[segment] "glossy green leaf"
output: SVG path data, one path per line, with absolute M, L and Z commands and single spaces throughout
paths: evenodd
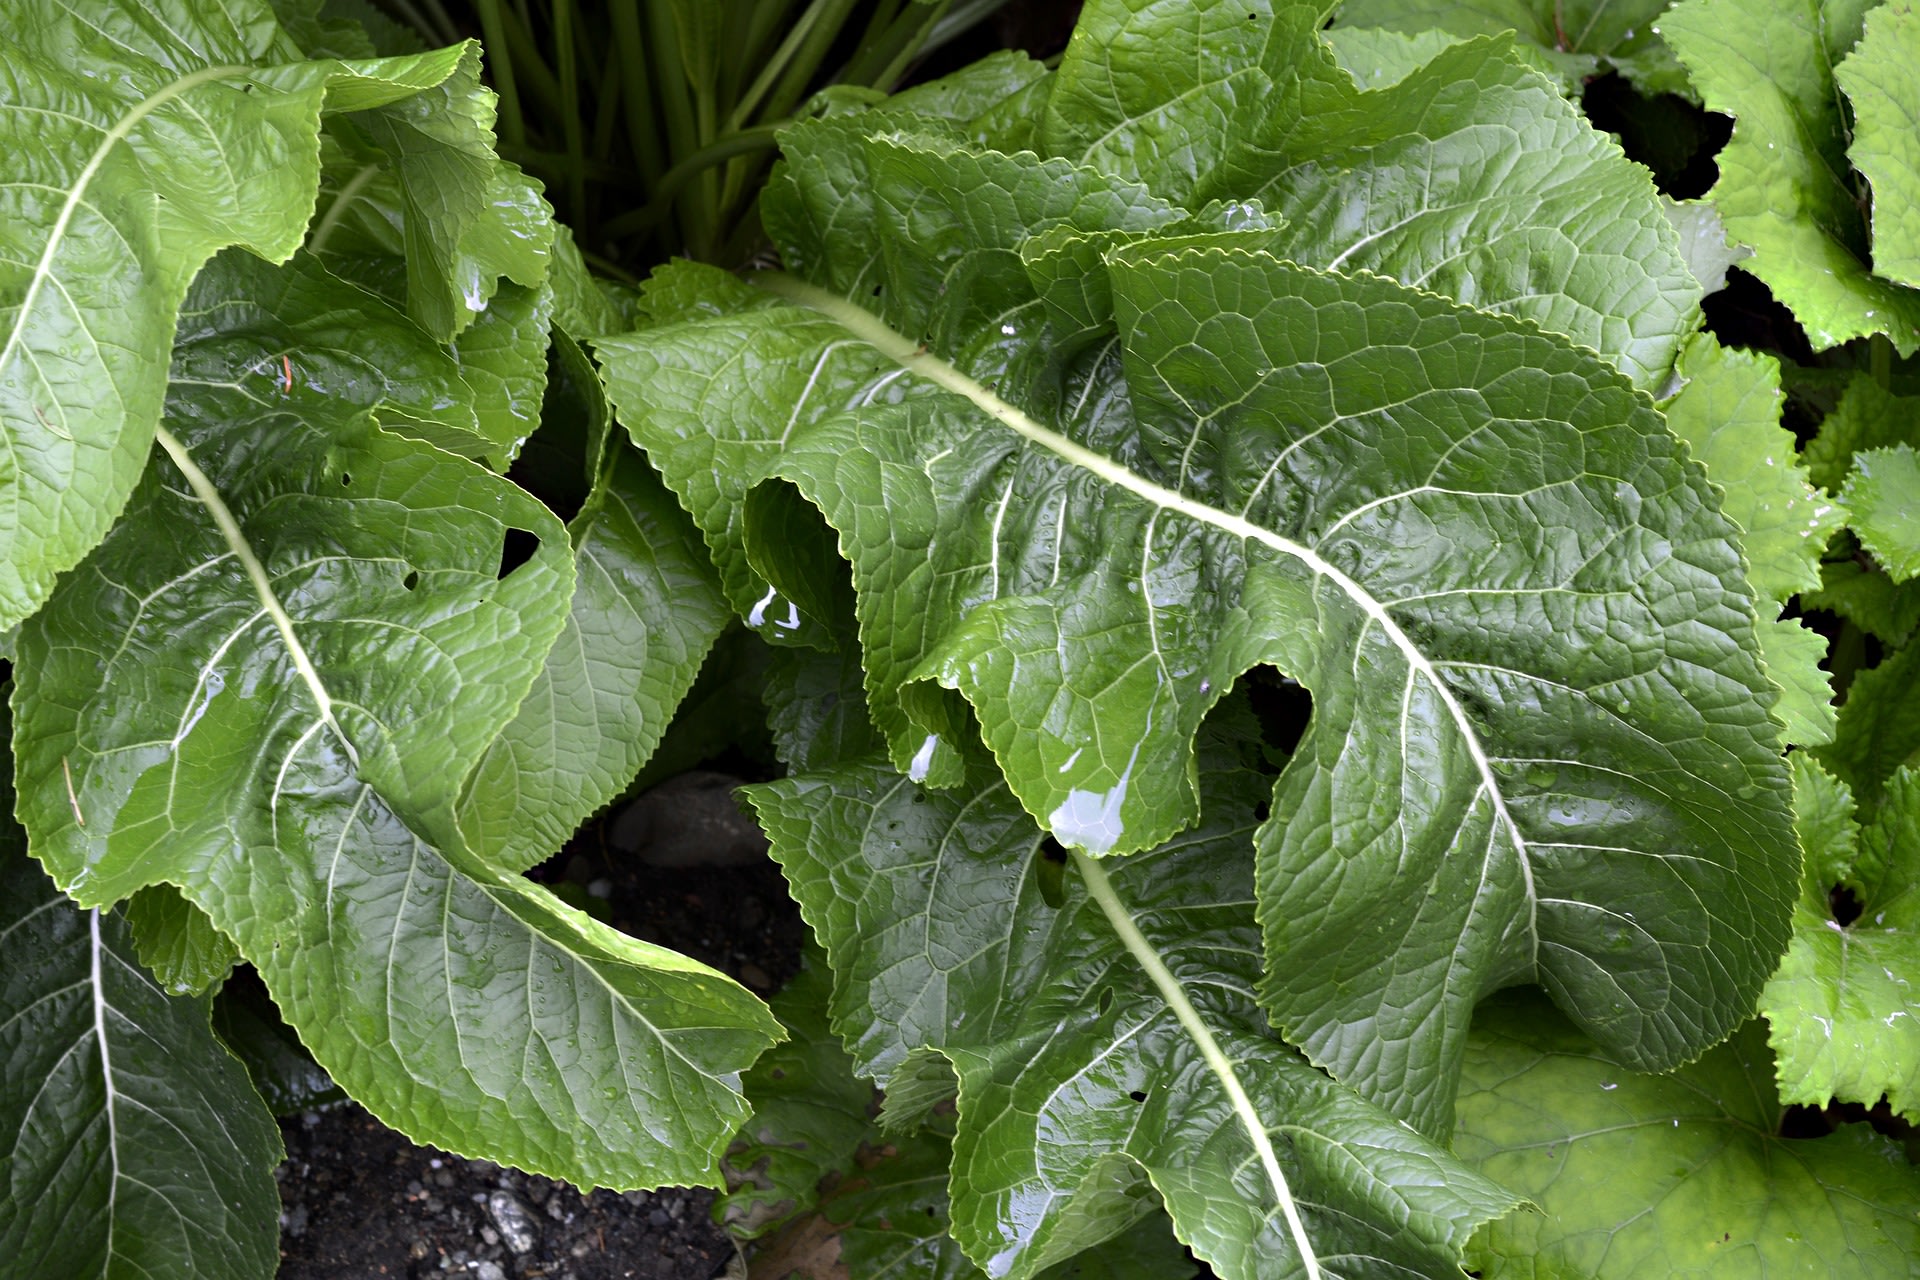
M 1859 44 L 1832 73 L 1852 107 L 1853 133 L 1848 155 L 1872 186 L 1872 267 L 1877 276 L 1911 287 L 1920 287 L 1920 80 L 1913 71 L 1920 62 L 1920 13 L 1911 0 L 1886 0 L 1867 12 Z
M 0 469 L 0 629 L 35 611 L 51 591 L 55 575 L 77 563 L 120 513 L 145 463 L 166 388 L 166 348 L 187 283 L 214 252 L 235 243 L 271 260 L 288 258 L 304 235 L 319 177 L 316 140 L 322 111 L 368 111 L 429 90 L 456 72 L 463 50 L 364 63 L 298 62 L 263 0 L 233 0 L 214 8 L 189 0 L 168 0 L 96 13 L 44 0 L 21 0 L 0 11 L 0 151 L 5 157 L 5 216 L 0 218 L 0 436 L 7 443 Z
M 1658 29 L 1684 63 L 1707 106 L 1737 120 L 1732 138 L 1716 158 L 1720 178 L 1709 195 L 1721 211 L 1732 239 L 1755 250 L 1742 267 L 1760 278 L 1799 320 L 1816 350 L 1880 332 L 1906 355 L 1920 348 L 1920 291 L 1873 274 L 1859 191 L 1850 182 L 1847 124 L 1832 69 L 1858 40 L 1865 4 L 1850 0 L 1684 0 L 1659 18 Z
M 1886 448 L 1867 450 L 1854 454 L 1854 465 L 1841 495 L 1849 508 L 1850 524 L 1861 542 L 1896 584 L 1920 576 L 1920 456 L 1910 445 L 1902 444 Z
M 172 995 L 200 995 L 217 988 L 226 978 L 239 956 L 233 941 L 216 927 L 206 913 L 182 896 L 173 885 L 161 883 L 136 891 L 126 905 L 126 921 L 139 959 L 162 988 Z
M 566 532 L 549 512 L 511 484 L 464 460 L 376 429 L 370 416 L 382 389 L 364 381 L 276 396 L 244 381 L 253 346 L 219 327 L 229 307 L 246 321 L 259 306 L 251 273 L 212 267 L 196 282 L 177 349 L 163 447 L 117 528 L 23 631 L 19 650 L 15 753 L 32 847 L 70 895 L 90 906 L 168 880 L 240 946 L 323 1067 L 373 1113 L 418 1139 L 594 1186 L 713 1180 L 719 1153 L 745 1114 L 733 1078 L 779 1031 L 755 998 L 706 967 L 611 931 L 467 851 L 452 815 L 462 782 L 525 697 L 564 621 L 574 579 Z M 530 560 L 502 576 L 502 552 L 513 528 L 539 540 Z
M 1607 0 L 1435 0 L 1343 0 L 1337 10 L 1337 30 L 1372 28 L 1410 34 L 1438 31 L 1459 39 L 1515 31 L 1523 49 L 1530 50 L 1576 99 L 1585 81 L 1615 69 L 1647 93 L 1688 93 L 1686 74 L 1653 27 L 1671 0 L 1632 0 L 1628 3 L 1611 3 Z
M 1875 820 L 1855 829 L 1850 791 L 1802 754 L 1794 755 L 1797 826 L 1809 859 L 1788 953 L 1763 994 L 1759 1009 L 1767 1017 L 1783 1102 L 1822 1106 L 1836 1100 L 1875 1104 L 1884 1096 L 1896 1111 L 1920 1117 L 1920 993 L 1914 989 L 1920 970 L 1920 772 L 1905 768 L 1894 775 Z M 1852 893 L 1859 914 L 1842 922 L 1836 919 L 1829 894 L 1843 883 Z
M 242 1067 L 211 1032 L 207 999 L 169 996 L 137 962 L 124 920 L 74 907 L 29 857 L 10 817 L 0 819 L 0 1053 L 0 1260 L 0 1271 L 19 1277 L 150 1277 L 154 1280 L 265 1280 L 277 1269 L 279 1196 L 272 1171 L 283 1155 L 278 1131 Z
M 1483 1005 L 1475 1024 L 1455 1146 L 1461 1155 L 1528 1196 L 1541 1211 L 1516 1213 L 1489 1226 L 1473 1241 L 1469 1264 L 1487 1280 L 1567 1275 L 1612 1280 L 1674 1275 L 1724 1280 L 1780 1275 L 1854 1277 L 1903 1275 L 1920 1251 L 1920 1175 L 1893 1143 L 1862 1124 L 1844 1125 L 1829 1137 L 1806 1141 L 1781 1138 L 1771 1057 L 1757 1021 L 1700 1060 L 1666 1076 L 1642 1076 L 1612 1062 L 1540 1000 L 1514 992 Z
M 929 793 L 881 764 L 851 764 L 754 788 L 750 794 L 809 922 L 827 947 L 836 977 L 831 1016 L 863 1073 L 885 1083 L 914 1050 L 933 1050 L 951 1062 L 959 1080 L 958 1123 L 950 1180 L 952 1233 L 988 1275 L 1026 1277 L 1123 1232 L 1163 1200 L 1181 1238 L 1222 1277 L 1301 1276 L 1302 1262 L 1257 1151 L 1269 1142 L 1318 1255 L 1348 1275 L 1442 1274 L 1475 1226 L 1514 1202 L 1398 1121 L 1322 1075 L 1270 1034 L 1253 993 L 1259 969 L 1251 867 L 1244 850 L 1267 790 L 1240 712 L 1207 749 L 1202 779 L 1208 794 L 1205 825 L 1159 849 L 1112 862 L 1103 877 L 1167 985 L 1156 983 L 1077 874 L 1070 872 L 1055 906 L 1039 878 L 1048 842 L 989 770 L 979 769 L 959 789 Z M 1209 1062 L 1199 1031 L 1224 1055 Z M 1232 1088 L 1245 1089 L 1246 1111 L 1232 1104 Z
M 1195 821 L 1190 737 L 1210 706 L 1250 665 L 1274 664 L 1313 691 L 1317 727 L 1282 785 L 1260 852 L 1270 1011 L 1319 1064 L 1437 1135 L 1442 1133 L 1471 1004 L 1513 980 L 1541 980 L 1605 1042 L 1649 1067 L 1695 1055 L 1745 1018 L 1784 941 L 1799 870 L 1735 528 L 1648 404 L 1611 366 L 1527 325 L 1368 275 L 1310 271 L 1260 250 L 1261 223 L 1211 239 L 1137 187 L 1060 163 L 827 128 L 795 134 L 770 224 L 800 237 L 792 255 L 834 287 L 767 279 L 766 288 L 801 305 L 733 310 L 599 344 L 615 409 L 702 527 L 736 607 L 764 633 L 827 629 L 802 608 L 814 578 L 777 575 L 787 538 L 757 554 L 747 542 L 755 503 L 791 510 L 787 481 L 823 512 L 854 572 L 868 707 L 896 768 L 937 787 L 957 782 L 959 747 L 979 729 L 1020 802 L 1065 844 L 1103 855 L 1153 846 Z
M 555 852 L 580 823 L 623 791 L 657 743 L 727 619 L 725 604 L 687 518 L 643 461 L 622 448 L 571 528 L 577 571 L 568 619 L 515 718 L 492 743 L 467 785 L 459 813 L 461 828 L 474 850 L 505 869 L 524 870 Z

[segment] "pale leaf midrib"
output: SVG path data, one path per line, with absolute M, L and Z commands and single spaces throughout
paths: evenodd
M 750 277 L 756 285 L 827 317 L 909 371 L 963 397 L 1015 433 L 1111 485 L 1127 490 L 1156 508 L 1170 510 L 1241 539 L 1256 542 L 1293 559 L 1333 585 L 1364 613 L 1440 698 L 1468 750 L 1498 820 L 1516 854 L 1525 886 L 1531 959 L 1538 960 L 1537 899 L 1526 841 L 1510 813 L 1487 752 L 1450 687 L 1440 678 L 1431 660 L 1414 644 L 1380 600 L 1314 550 L 1240 516 L 1225 512 L 1158 484 L 1047 427 L 958 369 L 847 299 L 783 273 L 767 272 Z

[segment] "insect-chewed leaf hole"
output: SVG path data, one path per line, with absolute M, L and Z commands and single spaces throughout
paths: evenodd
M 410 592 L 416 589 L 420 580 L 420 573 L 416 570 L 409 570 L 402 579 L 402 585 L 404 589 Z
M 1037 886 L 1044 902 L 1051 908 L 1058 909 L 1064 905 L 1065 890 L 1064 879 L 1067 857 L 1065 849 L 1051 836 L 1045 836 L 1041 841 L 1037 856 L 1034 860 L 1034 870 Z
M 516 528 L 508 528 L 504 536 L 497 579 L 504 579 L 516 569 L 531 559 L 540 547 L 540 540 L 538 536 L 528 531 Z

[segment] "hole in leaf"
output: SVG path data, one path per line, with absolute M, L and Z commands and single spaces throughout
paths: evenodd
M 1246 690 L 1249 704 L 1259 722 L 1265 753 L 1270 763 L 1281 764 L 1293 754 L 1311 719 L 1312 698 L 1306 687 L 1268 665 L 1251 668 L 1240 682 Z
M 410 592 L 416 589 L 420 580 L 420 575 L 417 570 L 410 570 L 402 579 L 403 588 Z
M 1063 906 L 1065 894 L 1064 875 L 1068 857 L 1063 847 L 1049 835 L 1042 840 L 1034 862 L 1036 881 L 1043 900 L 1049 908 L 1058 909 Z
M 350 487 L 352 483 L 352 477 L 350 473 L 343 471 L 340 475 L 340 482 L 343 487 Z
M 1850 925 L 1859 918 L 1863 910 L 1863 906 L 1851 889 L 1844 885 L 1837 885 L 1830 890 L 1828 896 L 1831 914 L 1835 922 L 1843 927 Z
M 1114 998 L 1112 988 L 1108 987 L 1102 989 L 1096 1001 L 1098 1014 L 1106 1014 L 1112 1006 Z
M 1143 1103 L 1147 1100 L 1147 1095 L 1144 1091 L 1138 1090 L 1130 1091 L 1129 1097 L 1136 1103 Z
M 528 531 L 510 527 L 506 531 L 503 541 L 499 568 L 496 577 L 503 580 L 516 569 L 528 561 L 539 550 L 540 542 L 538 536 Z
M 1266 822 L 1270 816 L 1271 810 L 1270 802 L 1263 798 L 1255 805 L 1253 813 L 1255 820 L 1262 823 Z

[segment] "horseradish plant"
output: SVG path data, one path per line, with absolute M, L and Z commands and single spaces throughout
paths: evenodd
M 1673 205 L 1561 92 L 1566 60 L 1371 3 L 1329 34 L 1320 5 L 1091 3 L 1056 69 L 1004 54 L 871 106 L 831 97 L 789 130 L 759 213 L 781 269 L 749 275 L 670 263 L 632 294 L 592 282 L 533 184 L 495 155 L 475 47 L 388 58 L 330 8 L 187 0 L 82 13 L 38 0 L 0 16 L 7 219 L 2 624 L 12 627 L 15 812 L 4 882 L 4 1255 L 31 1273 L 270 1274 L 274 1262 L 271 1116 L 208 1022 L 209 993 L 244 959 L 336 1083 L 411 1137 L 590 1185 L 728 1184 L 724 1216 L 751 1238 L 821 1206 L 850 1274 L 1176 1274 L 1188 1249 L 1223 1277 L 1771 1269 L 1812 1254 L 1848 1274 L 1892 1274 L 1920 1249 L 1920 1177 L 1864 1124 L 1809 1143 L 1778 1136 L 1779 1101 L 1914 1104 L 1909 921 L 1920 806 L 1910 711 L 1914 576 L 1911 227 L 1881 192 L 1915 184 L 1896 60 L 1917 41 L 1911 8 L 1887 3 L 1756 90 L 1732 73 L 1743 29 L 1695 0 L 1590 55 L 1689 85 L 1743 121 L 1710 204 Z M 523 875 L 634 777 L 730 617 L 771 647 L 764 700 L 786 776 L 749 794 L 821 950 L 775 1011 L 705 966 L 602 926 Z M 1800 466 L 1779 421 L 1781 367 L 1701 332 L 1701 299 L 1734 257 L 1720 225 L 1823 345 L 1881 334 Z M 1814 184 L 1857 162 L 1881 204 L 1807 203 L 1835 270 L 1806 280 L 1798 225 L 1767 201 L 1781 143 L 1826 149 L 1789 173 Z M 579 446 L 591 494 L 567 523 L 504 474 L 536 426 Z M 1817 595 L 1883 654 L 1834 720 L 1819 636 L 1780 612 Z M 1288 681 L 1312 698 L 1297 742 L 1273 710 Z

